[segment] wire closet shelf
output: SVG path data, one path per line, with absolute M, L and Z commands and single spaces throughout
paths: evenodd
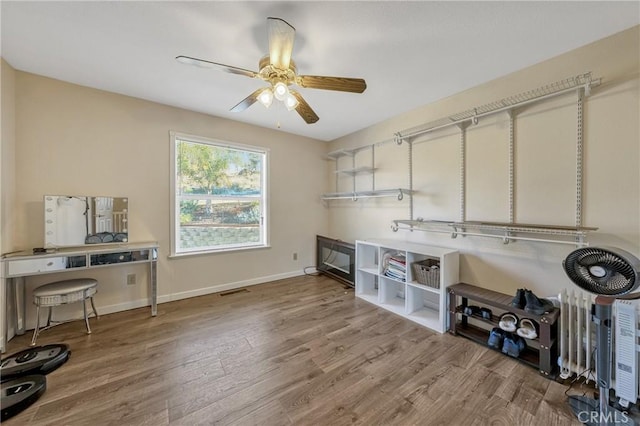
M 452 126 L 458 126 L 461 132 L 460 221 L 425 220 L 421 218 L 414 220 L 412 209 L 408 220 L 394 220 L 391 227 L 394 232 L 400 230 L 417 230 L 429 232 L 450 234 L 453 239 L 459 235 L 485 237 L 502 239 L 504 244 L 519 240 L 566 244 L 580 246 L 589 245 L 585 240 L 588 233 L 599 228 L 582 226 L 582 191 L 583 143 L 582 139 L 583 120 L 582 109 L 584 97 L 590 95 L 592 88 L 600 85 L 600 79 L 593 79 L 590 72 L 561 80 L 544 86 L 460 112 L 437 120 L 396 133 L 394 140 L 399 144 L 406 142 L 410 145 L 416 137 Z M 575 226 L 564 226 L 533 224 L 519 224 L 514 221 L 514 142 L 513 123 L 516 109 L 528 105 L 573 92 L 577 93 L 576 184 L 576 219 Z M 465 154 L 465 130 L 469 125 L 476 124 L 480 118 L 502 112 L 509 113 L 510 121 L 509 144 L 510 157 L 509 184 L 509 223 L 466 221 Z M 519 234 L 528 234 L 540 236 L 523 236 Z
M 591 88 L 600 85 L 600 79 L 592 79 L 591 73 L 585 73 L 579 75 L 561 80 L 541 87 L 508 97 L 476 107 L 418 126 L 396 133 L 396 139 L 406 140 L 414 138 L 420 135 L 438 130 L 455 125 L 461 125 L 465 123 L 470 123 L 477 124 L 478 119 L 490 115 L 511 110 L 563 94 L 573 92 L 578 89 L 584 89 L 585 96 L 589 96 Z
M 395 198 L 400 202 L 406 197 L 404 196 L 413 194 L 412 188 L 387 188 L 381 189 L 376 187 L 376 183 L 375 176 L 377 168 L 375 165 L 375 148 L 385 144 L 396 141 L 390 138 L 389 140 L 352 149 L 340 149 L 327 154 L 327 160 L 336 161 L 336 168 L 334 172 L 335 176 L 344 175 L 351 176 L 351 180 L 352 186 L 351 191 L 338 191 L 338 179 L 336 178 L 336 192 L 322 194 L 322 200 L 328 201 L 350 199 L 357 202 L 359 199 L 374 198 Z M 370 159 L 371 165 L 356 167 L 355 157 L 357 153 L 366 150 L 370 150 Z M 370 189 L 360 190 L 356 188 L 356 176 L 364 174 L 370 175 Z M 343 157 L 351 157 L 351 168 L 339 169 L 337 160 Z

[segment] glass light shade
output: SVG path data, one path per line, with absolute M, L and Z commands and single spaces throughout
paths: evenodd
M 266 108 L 269 108 L 273 101 L 274 96 L 272 91 L 269 87 L 260 93 L 258 97 L 259 102 L 263 104 Z
M 290 111 L 294 110 L 298 105 L 299 103 L 297 99 L 290 93 L 289 93 L 286 98 L 284 102 L 287 109 Z
M 282 82 L 279 82 L 275 84 L 274 89 L 274 94 L 276 98 L 277 99 L 281 101 L 285 100 L 289 94 L 289 92 L 288 88 L 286 84 Z

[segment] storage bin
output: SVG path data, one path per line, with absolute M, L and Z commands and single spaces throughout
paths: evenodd
M 439 261 L 434 259 L 427 259 L 412 263 L 412 267 L 415 281 L 420 284 L 426 285 L 426 286 L 438 289 L 440 288 L 440 274 Z

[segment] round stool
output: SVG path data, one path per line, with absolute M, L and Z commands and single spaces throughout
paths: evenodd
M 87 330 L 87 334 L 91 334 L 86 305 L 86 299 L 90 299 L 92 309 L 95 317 L 98 318 L 98 314 L 93 301 L 93 296 L 97 291 L 97 280 L 89 278 L 81 278 L 77 279 L 62 280 L 37 287 L 33 292 L 34 302 L 36 306 L 36 325 L 32 339 L 31 346 L 35 346 L 37 338 L 40 332 L 52 327 L 51 322 L 62 323 L 57 321 L 52 321 L 52 307 L 77 302 L 83 302 L 84 318 Z M 40 329 L 40 307 L 49 307 L 47 324 L 44 328 Z

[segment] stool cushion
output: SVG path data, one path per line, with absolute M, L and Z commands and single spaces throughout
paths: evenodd
M 42 297 L 65 294 L 81 291 L 97 287 L 98 283 L 96 279 L 86 278 L 80 278 L 78 279 L 64 280 L 46 284 L 36 288 L 33 292 L 34 297 Z

